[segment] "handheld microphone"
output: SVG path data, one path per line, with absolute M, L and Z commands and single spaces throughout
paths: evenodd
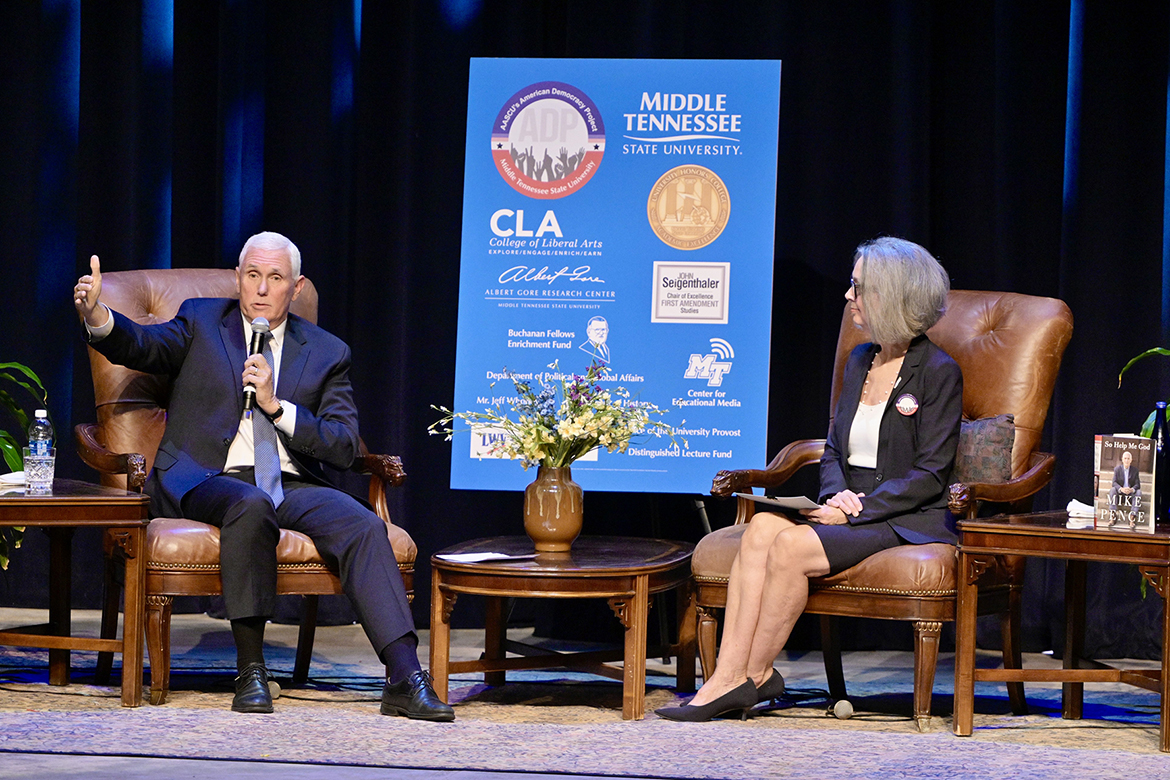
M 263 317 L 257 317 L 251 322 L 252 333 L 249 346 L 249 357 L 262 353 L 265 334 L 269 333 L 270 327 L 268 320 Z M 244 387 L 244 411 L 250 413 L 255 405 L 256 390 L 254 386 L 250 385 Z
M 836 701 L 833 706 L 829 708 L 828 713 L 833 715 L 837 718 L 843 720 L 851 718 L 854 713 L 854 709 L 850 701 L 846 699 Z

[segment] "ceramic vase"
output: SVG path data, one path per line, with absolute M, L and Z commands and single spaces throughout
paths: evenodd
M 524 525 L 526 533 L 533 541 L 538 552 L 567 552 L 581 531 L 583 514 L 583 489 L 571 479 L 571 469 L 567 467 L 549 467 L 539 466 L 535 480 L 525 489 L 524 510 Z

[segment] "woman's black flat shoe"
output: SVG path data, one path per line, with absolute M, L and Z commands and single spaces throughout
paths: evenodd
M 775 700 L 782 696 L 785 691 L 785 681 L 781 674 L 773 667 L 771 675 L 756 690 L 758 703 Z
M 686 705 L 675 707 L 665 707 L 654 710 L 659 716 L 670 720 L 688 722 L 705 722 L 737 711 L 741 719 L 746 720 L 748 712 L 758 702 L 756 685 L 750 679 L 741 685 L 705 705 L 694 706 Z

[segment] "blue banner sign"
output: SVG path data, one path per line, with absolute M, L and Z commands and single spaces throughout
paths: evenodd
M 587 490 L 705 493 L 718 469 L 760 467 L 766 462 L 769 340 L 775 215 L 780 69 L 779 61 L 472 59 L 470 72 L 454 410 L 508 409 L 516 395 L 508 371 L 534 384 L 584 372 L 594 360 L 608 365 L 603 385 L 626 388 L 634 397 L 669 411 L 660 419 L 679 430 L 679 444 L 665 438 L 636 439 L 624 453 L 595 451 L 573 464 L 573 478 Z M 516 463 L 489 455 L 495 429 L 479 428 L 453 438 L 451 487 L 474 489 L 521 489 L 534 478 Z

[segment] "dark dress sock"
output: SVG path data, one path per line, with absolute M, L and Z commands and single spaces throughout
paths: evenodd
M 422 670 L 417 655 L 418 640 L 415 634 L 408 633 L 388 644 L 379 652 L 379 657 L 387 668 L 387 680 L 392 684 L 403 682 L 412 674 Z
M 264 664 L 263 649 L 263 641 L 265 628 L 268 618 L 261 616 L 236 619 L 230 621 L 234 640 L 237 652 L 237 672 L 241 671 L 248 665 L 253 663 Z

